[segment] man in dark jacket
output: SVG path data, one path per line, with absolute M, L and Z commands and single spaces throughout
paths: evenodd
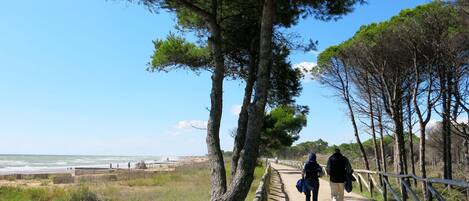
M 320 165 L 317 162 L 315 153 L 310 153 L 309 157 L 304 166 L 302 173 L 302 178 L 304 179 L 306 188 L 304 188 L 305 191 L 306 201 L 310 201 L 312 195 L 313 201 L 318 201 L 319 181 L 319 177 L 322 176 L 322 169 Z
M 331 195 L 332 200 L 341 201 L 345 200 L 344 199 L 344 184 L 346 180 L 346 174 L 351 173 L 352 169 L 348 159 L 344 156 L 341 154 L 339 149 L 335 149 L 335 153 L 331 156 L 329 157 L 326 170 L 330 177 L 330 181 Z

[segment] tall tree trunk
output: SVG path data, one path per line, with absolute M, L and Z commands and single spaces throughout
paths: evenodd
M 251 102 L 253 88 L 255 81 L 256 75 L 256 71 L 255 71 L 257 63 L 256 55 L 254 53 L 250 53 L 250 58 L 248 70 L 248 77 L 246 81 L 246 86 L 245 86 L 243 102 L 241 108 L 239 115 L 237 131 L 235 136 L 233 152 L 231 165 L 232 167 L 231 171 L 231 175 L 234 176 L 236 172 L 239 158 L 242 149 L 243 149 L 245 140 L 248 118 L 248 109 Z
M 451 115 L 450 111 L 451 107 L 451 94 L 450 79 L 449 72 L 445 71 L 445 74 L 441 76 L 444 77 L 440 82 L 441 83 L 442 99 L 442 126 L 443 150 L 444 172 L 444 179 L 452 179 L 452 172 L 451 149 L 451 123 L 450 121 Z
M 392 105 L 391 115 L 394 125 L 394 169 L 395 173 L 400 174 L 405 174 L 405 164 L 406 156 L 405 158 L 404 129 L 403 121 L 402 106 L 402 93 L 398 88 L 395 93 L 397 98 L 394 101 L 394 105 Z M 397 183 L 400 184 L 400 191 L 404 201 L 407 199 L 407 193 L 405 188 L 400 179 L 397 179 Z M 405 180 L 402 182 L 406 182 Z
M 349 73 L 348 68 L 345 64 L 344 67 L 344 77 L 340 79 L 341 86 L 342 88 L 342 97 L 345 102 L 347 105 L 349 116 L 350 119 L 353 127 L 354 133 L 357 143 L 359 146 L 362 157 L 365 167 L 366 170 L 370 170 L 368 158 L 363 145 L 360 138 L 357 125 L 355 118 L 354 111 L 352 105 L 351 95 L 350 94 L 349 82 L 350 71 Z M 370 178 L 368 175 L 368 179 L 370 182 Z M 371 181 L 370 183 L 369 181 L 370 185 L 372 185 Z
M 220 145 L 219 133 L 222 114 L 223 100 L 223 84 L 225 71 L 224 64 L 224 58 L 222 50 L 223 49 L 222 44 L 223 42 L 221 29 L 218 20 L 219 0 L 212 0 L 210 4 L 210 11 L 204 10 L 194 5 L 191 1 L 181 0 L 176 0 L 177 3 L 204 19 L 205 23 L 207 24 L 210 35 L 208 41 L 212 58 L 212 64 L 214 67 L 214 71 L 211 77 L 212 83 L 210 97 L 211 104 L 207 126 L 207 134 L 206 139 L 209 162 L 211 173 L 211 200 L 215 200 L 221 196 L 226 192 L 226 172 L 224 164 L 223 154 Z
M 350 93 L 350 89 L 349 85 L 350 79 L 349 80 L 350 73 L 347 66 L 344 63 L 344 74 L 343 78 L 340 79 L 340 83 L 342 88 L 342 97 L 345 102 L 347 105 L 349 116 L 353 127 L 354 133 L 357 143 L 359 146 L 361 152 L 365 167 L 368 170 L 370 170 L 369 166 L 369 162 L 364 148 L 359 135 L 358 129 L 355 118 L 354 111 L 352 106 L 352 102 Z
M 414 135 L 412 130 L 413 130 L 412 114 L 411 107 L 411 101 L 412 99 L 410 95 L 407 98 L 406 107 L 407 105 L 407 120 L 408 132 L 409 136 L 410 156 L 411 170 L 413 175 L 415 175 L 416 174 L 415 169 L 414 149 L 413 136 Z M 417 181 L 418 180 L 414 179 L 414 185 L 417 185 Z
M 464 140 L 464 155 L 465 167 L 466 175 L 468 175 L 469 173 L 469 135 L 468 130 L 466 126 L 465 126 L 461 129 L 463 130 Z M 468 120 L 469 122 L 469 119 Z
M 371 110 L 370 115 L 371 116 L 370 120 L 372 131 L 372 137 L 374 148 L 374 152 L 376 160 L 376 166 L 378 171 L 382 171 L 381 164 L 381 158 L 376 137 L 376 130 L 374 121 L 374 117 L 373 106 L 371 102 L 370 107 Z M 379 180 L 381 185 L 383 182 L 382 177 L 383 176 L 379 175 Z
M 360 138 L 357 125 L 356 122 L 354 112 L 351 103 L 350 97 L 348 96 L 348 92 L 346 92 L 346 95 L 345 100 L 347 104 L 349 112 L 350 119 L 353 127 L 355 137 L 358 145 L 362 154 L 362 159 L 363 159 L 366 170 L 370 170 L 368 158 L 363 145 Z
M 420 71 L 417 65 L 416 57 L 414 53 L 414 61 L 415 81 L 415 85 L 413 88 L 412 96 L 412 100 L 417 118 L 418 120 L 420 137 L 419 142 L 419 167 L 421 174 L 422 179 L 427 177 L 426 170 L 426 127 L 431 117 L 433 107 L 435 103 L 431 98 L 433 92 L 433 88 L 434 76 L 431 70 L 427 72 L 429 72 L 427 84 L 428 87 L 423 90 L 426 91 L 426 96 L 424 101 L 425 105 L 424 104 L 426 111 L 425 118 L 420 108 L 420 104 L 418 100 L 418 96 L 420 88 L 421 77 L 420 76 Z M 422 188 L 421 186 L 423 196 L 423 200 L 427 200 L 431 199 L 431 195 L 427 189 L 426 182 L 422 182 Z
M 236 173 L 229 188 L 221 200 L 226 201 L 237 201 L 244 200 L 248 192 L 253 179 L 253 175 L 259 151 L 260 136 L 262 127 L 269 88 L 270 71 L 272 56 L 272 45 L 273 27 L 276 10 L 276 0 L 264 0 L 260 36 L 260 45 L 259 64 L 256 84 L 255 87 L 255 94 L 253 102 L 249 108 L 248 123 L 244 148 L 241 152 Z
M 375 157 L 376 167 L 378 171 L 381 171 L 380 158 L 377 141 L 376 138 L 376 131 L 375 122 L 374 118 L 375 118 L 374 112 L 374 108 L 372 96 L 372 92 L 371 92 L 368 74 L 367 74 L 365 78 L 366 80 L 367 93 L 369 109 L 370 121 L 370 125 L 373 143 L 374 147 L 374 151 Z M 379 181 L 382 186 L 382 184 L 383 182 L 381 174 L 379 174 Z
M 208 152 L 209 164 L 211 171 L 211 199 L 213 200 L 226 192 L 226 173 L 223 156 L 220 145 L 219 133 L 222 114 L 223 100 L 223 84 L 225 67 L 224 69 L 224 58 L 222 52 L 222 37 L 220 28 L 216 22 L 212 22 L 208 25 L 212 36 L 209 39 L 211 50 L 214 60 L 215 69 L 212 75 L 212 87 L 210 95 L 211 101 L 211 106 L 207 128 L 207 135 L 206 140 Z
M 378 109 L 378 125 L 380 137 L 380 148 L 383 171 L 386 172 L 387 172 L 386 154 L 385 150 L 384 135 L 384 128 L 382 120 L 382 113 L 381 109 Z
M 380 150 L 381 154 L 382 168 L 384 172 L 387 172 L 387 166 L 386 159 L 384 137 L 384 128 L 382 118 L 382 111 L 379 105 L 377 108 L 378 115 L 377 113 L 378 121 L 378 125 L 380 137 Z M 383 177 L 382 187 L 385 201 L 387 198 L 387 189 L 386 185 L 384 181 L 385 179 L 387 180 L 386 176 L 384 179 Z
M 425 154 L 426 148 L 425 150 L 426 130 L 425 132 L 426 126 L 422 123 L 424 122 L 419 122 L 420 128 L 420 132 L 419 151 L 419 164 L 421 175 L 422 178 L 426 178 L 426 167 L 425 160 L 426 162 L 425 156 L 426 158 Z M 422 182 L 422 191 L 424 196 L 424 200 L 426 200 L 426 198 L 428 195 L 428 194 L 425 182 Z

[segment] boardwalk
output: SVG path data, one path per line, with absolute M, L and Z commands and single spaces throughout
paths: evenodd
M 288 200 L 285 193 L 283 189 L 283 184 L 281 179 L 280 176 L 276 170 L 272 171 L 271 181 L 269 192 L 268 201 L 286 201 Z
M 298 192 L 295 186 L 298 179 L 301 178 L 301 172 L 291 167 L 272 163 L 272 168 L 278 171 L 281 181 L 283 182 L 284 188 L 287 198 L 286 200 L 293 201 L 301 201 L 305 199 L 305 195 Z M 320 182 L 319 201 L 330 201 L 330 189 L 328 181 L 321 179 Z M 369 200 L 355 193 L 345 193 L 345 201 L 367 201 Z M 277 178 L 276 181 L 279 181 Z M 274 182 L 272 183 L 278 183 Z

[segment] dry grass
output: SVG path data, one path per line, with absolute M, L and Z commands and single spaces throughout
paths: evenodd
M 84 201 L 82 200 L 91 201 L 171 201 L 205 201 L 210 199 L 210 177 L 208 163 L 197 163 L 180 167 L 172 172 L 161 172 L 147 178 L 124 180 L 112 182 L 92 183 L 85 183 L 60 187 L 56 186 L 20 187 L 0 187 L 0 201 Z M 255 171 L 255 178 L 251 187 L 247 200 L 252 200 L 260 180 L 264 171 L 264 167 L 257 167 Z M 226 164 L 228 174 L 230 165 Z

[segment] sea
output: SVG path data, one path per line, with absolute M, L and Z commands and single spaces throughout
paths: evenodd
M 51 173 L 57 173 L 66 172 L 78 167 L 91 167 L 108 168 L 112 165 L 113 168 L 128 168 L 129 161 L 132 168 L 137 162 L 144 161 L 147 163 L 156 163 L 171 160 L 171 161 L 178 160 L 178 157 L 174 156 L 109 156 L 87 155 L 46 155 L 4 154 L 0 154 L 0 175 L 19 174 Z

